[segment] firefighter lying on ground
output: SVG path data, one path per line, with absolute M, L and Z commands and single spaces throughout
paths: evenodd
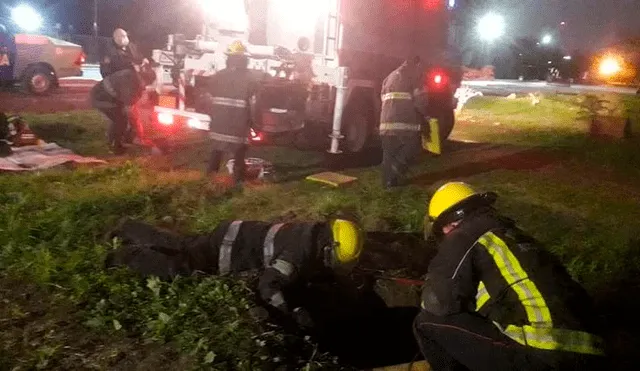
M 438 255 L 431 261 L 422 295 L 422 310 L 414 322 L 415 335 L 423 354 L 434 370 L 522 370 L 591 369 L 602 362 L 603 346 L 591 301 L 585 290 L 573 280 L 558 260 L 545 250 L 532 238 L 516 227 L 514 222 L 499 215 L 492 206 L 497 197 L 494 193 L 477 193 L 465 183 L 448 183 L 436 191 L 429 204 L 427 230 L 438 242 Z
M 404 178 L 412 161 L 420 152 L 422 148 L 422 127 L 425 123 L 425 119 L 427 115 L 427 98 L 424 90 L 422 64 L 419 57 L 409 58 L 397 69 L 390 74 L 383 82 L 381 92 L 382 105 L 380 123 L 380 130 L 383 152 L 382 172 L 383 178 L 383 186 L 389 188 L 401 185 L 405 182 Z
M 90 93 L 92 107 L 102 112 L 110 121 L 107 133 L 107 139 L 111 152 L 115 154 L 121 154 L 125 152 L 124 143 L 126 141 L 127 130 L 129 123 L 129 114 L 144 92 L 146 87 L 154 82 L 156 77 L 151 64 L 144 64 L 146 65 L 132 69 L 124 69 L 109 75 L 93 87 Z
M 220 275 L 235 274 L 262 268 L 258 285 L 259 295 L 266 304 L 291 317 L 302 326 L 310 326 L 310 317 L 303 308 L 290 308 L 283 293 L 287 286 L 307 280 L 327 269 L 346 272 L 355 264 L 361 253 L 364 239 L 363 232 L 355 223 L 341 219 L 335 219 L 328 222 L 306 223 L 288 223 L 274 224 L 257 221 L 228 221 L 220 223 L 211 233 L 194 236 L 182 236 L 158 229 L 147 224 L 131 220 L 125 220 L 109 235 L 108 239 L 119 238 L 123 246 L 107 255 L 105 267 L 126 266 L 144 276 L 157 276 L 163 279 L 169 279 L 177 275 L 188 276 L 197 272 Z

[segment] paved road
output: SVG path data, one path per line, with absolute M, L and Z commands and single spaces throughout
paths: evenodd
M 545 82 L 537 81 L 499 80 L 493 80 L 491 81 L 466 81 L 462 84 L 476 89 L 488 95 L 508 95 L 512 93 L 546 92 L 551 93 L 569 94 L 598 93 L 616 93 L 630 95 L 635 95 L 639 88 L 635 88 L 612 86 L 588 85 L 573 84 L 569 86 L 560 84 L 549 84 Z
M 61 88 L 48 96 L 37 97 L 15 92 L 0 92 L 0 110 L 4 110 L 16 112 L 41 112 L 41 113 L 82 109 L 89 109 L 88 94 L 90 89 L 96 82 L 101 80 L 98 65 L 84 65 L 82 78 L 65 78 L 60 81 Z M 570 94 L 607 92 L 631 95 L 636 94 L 637 88 L 631 88 L 608 86 L 575 85 L 567 86 L 556 84 L 548 84 L 544 82 L 523 82 L 515 80 L 496 80 L 492 81 L 467 81 L 462 84 L 481 91 L 487 95 L 500 95 L 504 96 L 514 93 L 545 92 L 552 92 L 566 94 Z

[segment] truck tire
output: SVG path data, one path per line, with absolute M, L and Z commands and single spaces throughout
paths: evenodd
M 45 66 L 36 66 L 29 69 L 25 74 L 23 80 L 24 86 L 28 92 L 37 95 L 44 95 L 49 93 L 55 86 L 55 74 L 51 69 Z
M 366 147 L 372 134 L 372 127 L 371 110 L 365 99 L 356 99 L 348 104 L 345 110 L 341 132 L 344 137 L 340 142 L 340 149 L 346 153 L 361 153 Z
M 445 142 L 450 135 L 452 131 L 454 126 L 455 120 L 454 110 L 443 110 L 435 117 L 438 121 L 440 133 L 440 140 Z

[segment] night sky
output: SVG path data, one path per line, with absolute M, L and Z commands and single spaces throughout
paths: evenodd
M 559 39 L 566 50 L 589 50 L 608 45 L 619 37 L 640 36 L 640 0 L 488 0 L 494 4 L 491 9 L 503 15 L 506 19 L 509 35 L 514 38 L 522 36 L 533 36 L 538 37 L 547 32 L 554 32 L 557 36 L 561 21 L 566 22 Z M 122 25 L 131 30 L 132 34 L 147 38 L 155 34 L 168 33 L 183 25 L 194 25 L 193 13 L 195 6 L 190 6 L 190 0 L 100 0 L 100 17 L 99 21 L 102 34 L 108 35 L 116 25 Z M 48 4 L 43 12 L 48 22 L 65 24 L 72 23 L 78 32 L 91 33 L 93 0 L 2 0 L 2 4 L 26 2 L 41 10 L 44 3 Z

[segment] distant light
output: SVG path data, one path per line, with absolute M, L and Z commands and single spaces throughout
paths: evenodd
M 562 21 L 564 22 L 561 22 L 562 27 L 563 26 L 566 25 L 566 22 Z
M 449 0 L 448 3 L 448 7 L 451 9 L 453 9 L 455 6 L 456 1 L 454 0 Z
M 442 82 L 442 75 L 438 74 L 439 75 L 435 75 L 434 80 L 435 83 L 437 84 L 441 84 Z
M 570 60 L 573 58 L 569 55 L 565 56 L 562 58 L 565 60 Z
M 599 68 L 600 73 L 605 76 L 611 76 L 616 74 L 622 70 L 621 64 L 619 60 L 614 57 L 608 57 L 602 61 Z
M 550 44 L 552 42 L 552 38 L 551 35 L 544 35 L 541 41 L 542 41 L 543 44 Z
M 477 25 L 477 31 L 479 34 L 481 39 L 490 42 L 495 40 L 499 38 L 504 35 L 505 29 L 505 22 L 504 18 L 500 15 L 490 13 L 486 15 L 480 19 Z
M 15 8 L 13 8 L 11 13 L 13 22 L 17 24 L 21 28 L 28 32 L 32 32 L 38 30 L 42 25 L 43 19 L 34 9 L 27 5 L 20 5 Z
M 552 64 L 552 61 L 548 61 L 548 64 Z

